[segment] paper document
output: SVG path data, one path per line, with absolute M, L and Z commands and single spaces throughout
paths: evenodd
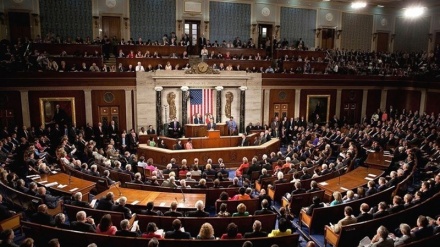
M 373 174 L 372 175 L 371 173 L 367 175 L 370 177 L 377 177 L 377 175 Z
M 339 188 L 345 191 L 348 191 L 348 189 L 344 187 L 341 187 Z
M 163 207 L 164 205 L 165 207 L 165 204 L 167 203 L 163 202 L 158 205 Z
M 365 247 L 366 246 L 371 246 L 371 239 L 367 236 L 365 237 L 360 241 L 359 246 Z
M 78 190 L 78 188 L 74 188 L 68 191 L 73 192 L 77 190 Z
M 134 200 L 131 204 L 131 205 L 135 205 L 140 202 L 137 200 L 135 201 Z
M 49 182 L 46 180 L 42 181 L 37 182 L 40 184 L 43 184 Z
M 41 177 L 37 175 L 37 176 L 32 177 L 31 179 L 34 180 L 42 178 Z
M 57 182 L 51 182 L 53 183 L 48 183 L 44 185 L 47 187 L 49 187 L 54 186 L 58 184 Z
M 68 185 L 63 185 L 61 184 L 56 187 L 58 188 L 63 188 L 67 186 Z
M 57 174 L 57 172 L 55 171 L 51 171 L 52 174 Z
M 137 231 L 138 221 L 137 219 L 135 222 L 134 220 L 131 230 L 132 231 L 134 232 Z
M 369 177 L 365 177 L 365 179 L 371 181 L 375 179 Z
M 90 204 L 90 205 L 93 209 L 96 203 L 97 199 L 93 199 L 91 203 Z
M 328 183 L 326 182 L 320 182 L 322 183 L 318 183 L 323 186 L 328 185 Z

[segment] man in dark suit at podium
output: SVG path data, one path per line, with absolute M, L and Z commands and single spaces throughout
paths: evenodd
M 156 132 L 152 125 L 149 125 L 148 127 L 147 134 L 149 135 L 156 134 Z
M 174 138 L 179 138 L 180 136 L 181 130 L 181 126 L 179 122 L 178 123 L 177 118 L 173 118 L 175 119 L 173 121 L 169 123 L 169 127 L 168 128 L 170 136 Z
M 193 120 L 193 124 L 204 124 L 204 122 L 200 114 L 196 114 Z

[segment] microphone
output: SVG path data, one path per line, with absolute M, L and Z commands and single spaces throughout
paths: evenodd
M 340 185 L 341 174 L 340 171 L 341 169 L 336 170 L 338 171 L 338 185 Z
M 122 192 L 120 190 L 118 185 L 121 184 L 119 182 L 117 183 L 115 183 L 114 186 L 118 191 L 119 192 L 119 196 L 122 196 Z
M 183 202 L 185 203 L 186 202 L 185 195 L 183 191 L 182 186 L 180 186 L 180 188 L 183 198 Z

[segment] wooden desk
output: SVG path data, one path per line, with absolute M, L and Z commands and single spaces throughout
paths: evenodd
M 196 150 L 175 150 L 163 149 L 155 147 L 151 147 L 145 144 L 140 144 L 137 151 L 138 156 L 144 156 L 153 159 L 156 164 L 167 164 L 174 157 L 179 165 L 182 159 L 187 159 L 189 162 L 197 158 L 199 159 L 201 164 L 205 164 L 208 159 L 217 160 L 222 157 L 227 168 L 231 167 L 235 167 L 242 162 L 243 157 L 250 159 L 255 156 L 261 157 L 264 154 L 268 154 L 279 151 L 280 145 L 280 140 L 274 138 L 270 141 L 258 146 L 254 146 L 238 147 L 238 138 L 236 145 L 218 147 L 221 145 L 218 143 L 224 141 L 229 142 L 228 137 L 220 137 L 217 141 L 217 148 L 198 148 L 201 146 L 197 146 L 195 141 L 198 139 L 203 139 L 208 140 L 208 138 L 197 138 L 191 139 Z M 170 138 L 160 137 L 166 141 L 172 141 L 175 145 L 175 139 Z
M 207 125 L 203 124 L 186 124 L 184 128 L 185 128 L 185 136 L 188 137 L 204 137 L 208 136 L 208 132 Z M 223 123 L 216 124 L 216 127 L 213 129 L 219 131 L 221 136 L 226 136 L 228 135 L 227 130 L 227 125 Z
M 125 188 L 121 188 L 111 187 L 110 189 L 99 194 L 94 197 L 98 199 L 105 196 L 109 192 L 113 192 L 116 198 L 120 197 L 119 190 L 123 196 L 127 197 L 127 206 L 129 207 L 144 208 L 148 202 L 153 201 L 155 205 L 153 206 L 158 210 L 165 211 L 169 209 L 171 203 L 177 201 L 179 210 L 186 211 L 195 209 L 195 204 L 198 200 L 202 200 L 206 204 L 206 194 L 197 194 L 185 193 L 185 202 L 183 202 L 183 197 L 182 193 L 174 193 L 153 191 L 139 190 Z M 139 201 L 134 205 L 131 204 L 136 201 Z
M 387 156 L 384 155 L 383 152 L 373 152 L 375 153 L 369 152 L 367 158 L 364 163 L 368 165 L 371 168 L 383 170 L 387 170 L 391 163 L 391 161 L 393 157 L 389 155 Z
M 318 186 L 322 189 L 326 191 L 324 197 L 326 201 L 331 201 L 333 192 L 338 191 L 342 193 L 348 190 L 353 190 L 361 186 L 365 186 L 368 182 L 367 177 L 375 180 L 379 178 L 384 172 L 381 170 L 371 168 L 359 167 L 354 170 L 331 179 L 324 182 L 318 183 Z M 369 176 L 373 174 L 375 176 Z
M 67 195 L 72 195 L 80 191 L 83 195 L 83 201 L 89 201 L 89 194 L 92 189 L 95 188 L 96 183 L 78 178 L 61 172 L 56 173 L 58 174 L 53 174 L 47 175 L 49 174 L 39 175 L 42 177 L 33 181 L 37 182 L 40 185 L 45 185 L 53 182 L 57 182 L 58 184 L 50 187 L 50 189 L 61 193 Z M 68 185 L 62 188 L 57 187 L 60 185 Z M 45 183 L 40 183 L 43 181 L 48 181 Z M 76 190 L 72 190 L 76 188 Z M 70 183 L 69 181 L 70 178 Z

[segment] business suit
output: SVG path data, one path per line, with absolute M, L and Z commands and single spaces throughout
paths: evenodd
M 83 222 L 75 221 L 71 223 L 71 229 L 74 230 L 84 232 L 92 232 L 92 233 L 96 232 L 96 226 L 92 224 Z
M 140 236 L 139 232 L 135 232 L 127 230 L 118 230 L 115 234 L 115 236 L 133 237 L 137 237 Z
M 132 215 L 131 210 L 128 208 L 122 205 L 113 205 L 112 207 L 112 211 L 121 212 L 123 213 L 124 217 L 124 219 L 131 219 Z
M 254 214 L 255 215 L 260 215 L 273 214 L 274 212 L 266 208 L 264 208 L 260 210 L 256 210 Z
M 257 231 L 259 232 L 254 231 L 253 232 L 249 232 L 244 234 L 244 238 L 254 238 L 263 237 L 267 237 L 268 233 L 264 231 Z
M 191 211 L 187 212 L 187 217 L 209 217 L 209 213 L 208 212 L 200 211 L 202 210 L 197 210 L 195 211 Z
M 101 198 L 98 202 L 98 204 L 96 208 L 97 209 L 102 210 L 111 211 L 114 204 L 113 201 L 109 200 L 108 200 L 105 198 Z
M 49 226 L 53 225 L 53 221 L 52 216 L 46 213 L 38 212 L 34 214 L 33 214 L 31 218 L 31 222 L 43 225 L 47 225 Z
M 341 230 L 342 226 L 349 225 L 357 222 L 357 218 L 351 215 L 350 216 L 346 216 L 342 219 L 335 225 L 333 229 L 335 233 L 339 233 Z
M 369 213 L 362 213 L 358 215 L 357 218 L 357 222 L 362 222 L 367 221 L 373 219 L 373 215 Z
M 90 208 L 91 208 L 90 204 L 89 203 L 84 201 L 79 201 L 75 200 L 71 202 L 71 205 L 79 207 Z
M 394 247 L 394 242 L 393 240 L 389 238 L 385 240 L 381 238 L 379 238 L 381 239 L 377 242 L 371 245 L 371 247 Z
M 412 240 L 410 236 L 408 235 L 403 235 L 403 236 L 394 240 L 394 246 L 397 246 L 402 245 L 408 243 Z
M 165 239 L 191 239 L 191 237 L 190 233 L 186 232 L 183 232 L 179 230 L 176 230 L 172 231 L 167 231 L 165 234 Z
M 174 211 L 168 211 L 164 213 L 164 216 L 178 217 L 182 217 L 184 215 L 180 212 Z

